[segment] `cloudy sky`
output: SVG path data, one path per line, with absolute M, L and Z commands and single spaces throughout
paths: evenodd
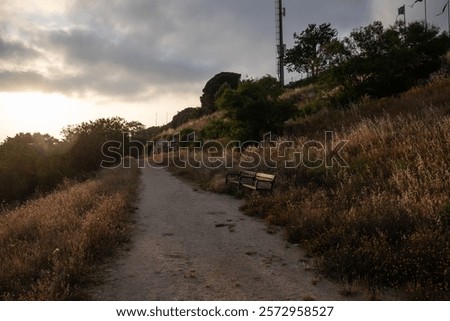
M 58 136 L 62 127 L 101 117 L 121 116 L 127 119 L 140 121 L 147 126 L 162 125 L 178 111 L 190 106 L 200 106 L 199 97 L 206 81 L 220 71 L 233 71 L 249 77 L 260 77 L 267 74 L 276 75 L 275 24 L 275 0 L 20 0 L 0 0 L 0 141 L 19 132 L 42 132 Z M 285 37 L 288 48 L 292 46 L 292 34 L 303 30 L 308 24 L 330 22 L 343 37 L 353 29 L 379 19 L 389 25 L 396 20 L 398 6 L 411 4 L 413 0 L 283 0 L 288 14 L 285 19 Z M 428 0 L 428 20 L 446 30 L 448 15 L 436 16 L 442 9 L 447 0 Z M 414 8 L 407 7 L 408 21 L 424 18 L 424 3 L 417 3 Z M 287 74 L 287 82 L 297 76 Z

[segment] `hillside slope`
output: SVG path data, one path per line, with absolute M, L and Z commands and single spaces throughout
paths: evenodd
M 373 289 L 385 286 L 401 287 L 413 299 L 448 299 L 450 260 L 450 78 L 442 78 L 395 97 L 376 100 L 366 100 L 347 109 L 323 109 L 319 113 L 290 122 L 284 138 L 279 138 L 274 148 L 253 147 L 239 155 L 228 153 L 227 157 L 235 160 L 236 171 L 240 160 L 265 160 L 277 161 L 277 167 L 269 166 L 270 162 L 252 163 L 258 170 L 277 173 L 275 193 L 271 196 L 255 194 L 248 195 L 244 208 L 248 214 L 263 217 L 271 223 L 284 226 L 289 240 L 301 244 L 316 258 L 317 266 L 328 276 L 355 282 L 361 282 Z M 314 160 L 326 159 L 325 149 L 304 150 L 310 141 L 327 146 L 324 131 L 333 131 L 333 147 L 341 141 L 348 141 L 339 153 L 348 166 L 340 166 L 335 157 L 332 166 L 304 161 L 294 168 L 287 168 L 284 161 L 292 161 L 292 155 L 309 155 Z M 212 167 L 210 163 L 204 162 L 200 168 L 180 168 L 174 165 L 174 171 L 199 181 L 205 187 L 215 191 L 231 191 L 224 183 L 224 176 L 230 169 Z M 194 152 L 181 157 L 195 157 Z

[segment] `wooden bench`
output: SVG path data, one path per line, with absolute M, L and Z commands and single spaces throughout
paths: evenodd
M 234 184 L 238 185 L 239 190 L 241 186 L 254 190 L 258 191 L 260 190 L 273 192 L 273 186 L 276 176 L 276 175 L 244 170 L 242 170 L 238 173 L 230 173 L 226 175 L 226 184 L 231 183 L 229 184 Z

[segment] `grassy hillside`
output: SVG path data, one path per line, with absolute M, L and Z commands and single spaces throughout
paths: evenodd
M 84 281 L 87 272 L 104 257 L 112 253 L 116 247 L 128 237 L 137 186 L 139 171 L 136 166 L 132 169 L 103 170 L 94 178 L 81 183 L 67 181 L 59 189 L 45 197 L 31 201 L 14 210 L 1 213 L 0 218 L 0 299 L 13 300 L 63 300 L 73 298 L 79 285 Z
M 257 166 L 257 170 L 272 172 L 278 174 L 274 194 L 270 196 L 256 193 L 248 193 L 244 209 L 247 214 L 265 218 L 270 223 L 284 226 L 287 238 L 292 242 L 301 243 L 316 260 L 318 268 L 329 277 L 364 284 L 373 290 L 380 289 L 385 286 L 402 288 L 410 299 L 449 299 L 450 243 L 450 78 L 443 78 L 395 97 L 373 100 L 367 99 L 346 109 L 325 108 L 313 115 L 301 118 L 290 122 L 286 131 L 287 136 L 278 140 L 277 144 L 281 149 L 285 140 L 293 140 L 295 148 L 286 152 L 275 149 L 253 148 L 240 155 L 229 153 L 227 157 L 238 161 L 257 153 L 262 159 L 271 153 L 271 158 L 281 164 L 295 152 L 301 152 L 304 143 L 313 140 L 324 143 L 324 131 L 334 131 L 334 140 L 347 140 L 348 144 L 343 148 L 342 155 L 349 167 L 338 166 L 309 168 L 303 165 L 290 169 L 280 165 L 275 169 L 262 165 Z M 200 168 L 172 168 L 178 174 L 193 178 L 210 190 L 226 192 L 231 190 L 224 183 L 224 177 L 228 170 L 222 167 L 213 169 L 206 161 Z M 198 155 L 191 154 L 181 156 L 199 159 Z M 317 157 L 324 157 L 321 151 L 317 151 Z

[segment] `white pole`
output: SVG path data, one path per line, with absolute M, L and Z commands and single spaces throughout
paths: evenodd
M 404 28 L 406 28 L 406 6 L 404 6 Z

